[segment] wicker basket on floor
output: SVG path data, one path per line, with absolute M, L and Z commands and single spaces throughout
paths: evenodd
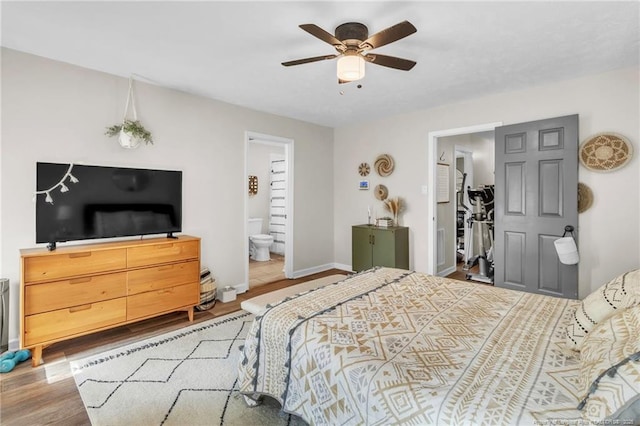
M 215 305 L 216 301 L 216 297 L 217 287 L 215 281 L 208 268 L 202 267 L 200 274 L 200 304 L 195 307 L 199 311 L 204 311 L 210 309 Z

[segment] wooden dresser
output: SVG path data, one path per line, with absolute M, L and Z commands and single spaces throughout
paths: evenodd
M 175 311 L 187 311 L 189 321 L 193 321 L 193 307 L 199 303 L 200 238 L 180 235 L 177 239 L 155 238 L 60 247 L 54 251 L 49 251 L 45 248 L 21 249 L 20 340 L 21 347 L 32 349 L 32 366 L 38 366 L 41 361 L 43 348 L 53 343 Z

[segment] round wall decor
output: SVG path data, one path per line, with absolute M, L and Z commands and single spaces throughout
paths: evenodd
M 580 146 L 579 155 L 580 162 L 589 170 L 599 172 L 610 172 L 623 166 L 632 158 L 633 148 L 630 142 L 623 136 L 613 133 L 601 133 L 593 136 L 588 139 Z
M 582 213 L 587 210 L 592 206 L 593 202 L 593 192 L 586 184 L 579 182 L 578 185 L 578 213 Z
M 384 185 L 380 184 L 375 187 L 374 192 L 375 198 L 382 201 L 388 198 L 388 188 Z
M 370 167 L 368 163 L 364 162 L 359 165 L 358 171 L 361 176 L 366 176 L 368 175 L 370 171 Z
M 393 172 L 394 168 L 394 163 L 393 159 L 390 155 L 386 154 L 381 154 L 383 155 L 378 156 L 374 164 L 374 168 L 379 175 L 383 177 L 389 176 Z

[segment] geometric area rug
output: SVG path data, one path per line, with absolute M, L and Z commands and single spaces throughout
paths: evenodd
M 305 425 L 301 419 L 281 411 L 279 403 L 269 398 L 264 398 L 263 403 L 255 407 L 249 407 L 237 390 L 237 366 L 240 353 L 239 349 L 255 316 L 242 311 L 231 314 L 187 327 L 71 363 L 74 378 L 92 425 L 278 425 Z

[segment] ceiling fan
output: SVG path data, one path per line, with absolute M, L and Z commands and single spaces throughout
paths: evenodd
M 409 21 L 404 21 L 369 36 L 367 26 L 361 23 L 351 22 L 339 25 L 335 30 L 335 36 L 314 24 L 305 24 L 299 25 L 300 28 L 321 40 L 333 46 L 338 54 L 318 56 L 284 62 L 283 66 L 291 66 L 338 58 L 337 69 L 338 82 L 342 84 L 361 79 L 365 74 L 364 63 L 367 62 L 395 69 L 407 71 L 411 69 L 416 65 L 416 61 L 369 52 L 372 50 L 402 39 L 416 32 L 416 28 Z

